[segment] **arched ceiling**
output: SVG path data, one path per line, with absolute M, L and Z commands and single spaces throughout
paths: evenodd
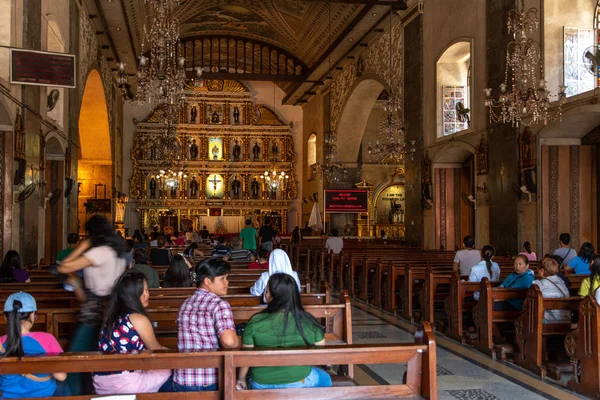
M 111 154 L 110 135 L 108 123 L 108 115 L 102 80 L 98 71 L 94 69 L 90 73 L 87 79 L 82 101 L 78 125 L 79 129 L 80 151 L 80 159 L 88 161 L 92 161 L 98 164 L 111 164 Z

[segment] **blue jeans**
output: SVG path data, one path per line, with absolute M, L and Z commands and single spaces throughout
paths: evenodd
M 261 384 L 249 379 L 249 385 L 251 389 L 259 390 L 264 389 L 289 388 L 303 388 L 326 387 L 331 387 L 332 383 L 331 376 L 325 371 L 316 367 L 312 367 L 310 374 L 304 379 L 297 382 L 286 384 Z
M 211 391 L 216 391 L 217 389 L 217 384 L 215 384 L 204 386 L 189 386 L 181 385 L 173 381 L 172 390 L 174 392 L 190 392 Z
M 56 381 L 56 388 L 53 397 L 64 396 L 70 396 L 71 394 L 70 388 L 69 388 L 68 384 L 64 381 Z
M 273 242 L 271 241 L 267 241 L 269 242 L 263 242 L 261 245 L 262 248 L 267 251 L 270 252 L 273 250 Z

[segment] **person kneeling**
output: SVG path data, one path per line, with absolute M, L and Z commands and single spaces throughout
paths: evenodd
M 149 294 L 147 282 L 143 273 L 136 271 L 128 271 L 119 278 L 113 289 L 108 312 L 103 324 L 98 345 L 100 351 L 106 354 L 136 354 L 144 350 L 150 350 L 167 349 L 158 343 L 146 309 L 149 303 Z M 170 391 L 171 383 L 171 369 L 151 370 L 100 372 L 93 372 L 93 382 L 96 393 L 101 395 L 110 394 L 153 393 L 160 391 Z
M 253 316 L 245 327 L 242 343 L 244 348 L 259 347 L 264 348 L 308 346 L 324 346 L 325 342 L 323 328 L 312 315 L 304 311 L 295 279 L 289 275 L 282 273 L 277 273 L 270 276 L 266 291 L 266 297 L 268 304 L 265 310 Z M 238 389 L 258 389 L 328 387 L 332 385 L 331 376 L 325 371 L 317 367 L 305 366 L 278 367 L 264 367 L 240 368 L 238 375 L 237 385 Z M 250 370 L 249 384 L 245 381 Z

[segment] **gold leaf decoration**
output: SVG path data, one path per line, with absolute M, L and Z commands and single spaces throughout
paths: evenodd
M 281 126 L 286 125 L 272 109 L 264 105 L 256 105 L 256 111 L 258 116 L 258 120 L 253 125 L 262 126 L 266 125 L 275 126 Z

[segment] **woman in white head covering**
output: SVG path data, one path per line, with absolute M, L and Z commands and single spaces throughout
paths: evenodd
M 292 268 L 290 260 L 287 254 L 282 250 L 276 249 L 271 252 L 269 259 L 269 270 L 262 273 L 260 277 L 250 289 L 250 293 L 255 296 L 260 296 L 264 294 L 268 281 L 271 275 L 277 273 L 284 273 L 293 277 L 298 285 L 298 290 L 301 291 L 301 287 L 298 275 Z

